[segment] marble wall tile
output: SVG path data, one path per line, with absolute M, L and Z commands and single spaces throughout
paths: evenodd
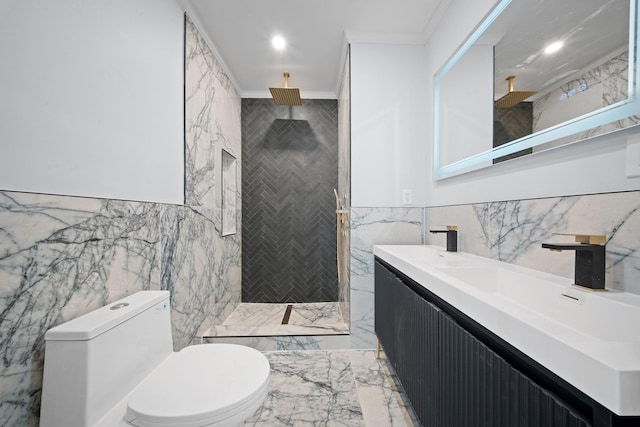
M 560 253 L 542 249 L 541 244 L 545 242 L 573 241 L 571 237 L 554 235 L 553 233 L 603 234 L 607 236 L 606 287 L 640 294 L 640 243 L 636 237 L 640 228 L 640 191 L 615 193 L 522 200 L 445 207 L 425 208 L 426 223 L 431 224 L 443 218 L 454 218 L 459 225 L 460 250 L 566 277 L 573 278 L 575 254 L 569 251 Z M 433 242 L 435 238 L 427 235 L 426 242 Z
M 167 279 L 163 285 L 174 289 L 172 300 L 174 316 L 181 318 L 174 321 L 174 344 L 178 349 L 192 342 L 215 323 L 220 323 L 239 305 L 241 292 L 241 214 L 242 203 L 241 186 L 241 99 L 219 62 L 190 18 L 185 16 L 185 202 L 187 206 L 167 214 L 165 237 L 170 248 L 177 245 L 177 252 L 164 254 L 175 257 L 162 265 L 166 266 Z M 235 181 L 236 196 L 230 203 L 236 212 L 228 215 L 236 218 L 236 233 L 222 237 L 222 190 L 223 150 L 235 157 L 236 172 Z
M 351 208 L 351 276 L 373 275 L 373 259 L 372 255 L 373 245 L 392 244 L 422 244 L 422 230 L 423 216 L 422 208 Z
M 50 328 L 139 290 L 160 289 L 160 240 L 159 225 L 161 206 L 154 204 L 6 192 L 0 192 L 0 279 L 1 287 L 0 346 L 3 362 L 0 374 L 0 424 L 5 425 L 36 425 L 39 410 L 44 352 L 44 334 Z
M 575 254 L 570 251 L 562 252 L 554 252 L 541 248 L 542 241 L 559 242 L 571 242 L 573 238 L 565 236 L 555 236 L 551 233 L 570 233 L 601 234 L 607 236 L 606 267 L 605 283 L 607 287 L 640 294 L 640 242 L 637 237 L 640 230 L 640 192 L 626 192 L 524 201 L 519 203 L 524 207 L 536 206 L 537 216 L 541 221 L 541 228 L 547 230 L 542 234 L 531 233 L 530 237 L 520 236 L 509 241 L 512 247 L 518 245 L 517 240 L 522 241 L 521 245 L 527 247 L 513 263 L 525 266 L 574 279 Z M 513 221 L 523 221 L 522 216 L 513 218 Z M 542 218 L 546 218 L 546 228 Z
M 351 289 L 350 318 L 351 348 L 374 348 L 376 340 L 374 330 L 374 285 L 373 276 L 374 268 L 373 245 L 384 244 L 423 244 L 423 208 L 351 208 L 351 266 L 350 285 Z
M 349 209 L 351 204 L 350 185 L 350 135 L 351 131 L 350 122 L 350 52 L 348 51 L 346 56 L 338 102 L 338 185 L 339 207 L 346 212 L 343 216 L 343 221 L 339 228 L 341 243 L 341 250 L 339 254 L 340 272 L 338 298 L 342 315 L 345 323 L 350 324 L 350 295 L 349 288 L 350 266 L 350 232 Z
M 425 244 L 439 246 L 446 248 L 446 236 L 442 234 L 436 234 L 428 232 L 431 230 L 443 230 L 445 225 L 454 225 L 458 227 L 458 251 L 473 253 L 482 256 L 490 256 L 490 251 L 486 243 L 489 239 L 488 214 L 484 204 L 473 205 L 464 205 L 425 209 L 425 225 L 424 229 L 425 233 L 424 240 Z
M 241 141 L 241 104 L 240 97 L 206 42 L 190 19 L 186 16 L 185 41 L 185 205 L 207 208 L 201 212 L 209 217 L 219 229 L 221 217 L 222 149 L 232 154 L 237 160 L 238 169 L 240 167 Z M 240 173 L 238 173 L 236 187 L 240 199 Z
M 210 219 L 199 212 L 183 206 L 166 207 L 162 219 L 162 288 L 171 291 L 172 317 L 174 348 L 178 350 L 196 341 L 201 332 L 209 328 L 216 322 L 221 323 L 240 301 L 239 256 L 230 256 L 229 249 L 225 250 L 225 244 L 233 243 L 233 239 L 222 239 Z M 239 245 L 235 245 L 235 251 L 239 253 Z
M 214 187 L 215 181 L 215 158 L 217 154 L 213 148 L 212 110 L 215 93 L 214 81 L 211 77 L 211 71 L 215 61 L 208 46 L 197 30 L 194 24 L 186 17 L 185 40 L 185 185 L 185 201 L 187 205 L 215 208 L 216 204 Z

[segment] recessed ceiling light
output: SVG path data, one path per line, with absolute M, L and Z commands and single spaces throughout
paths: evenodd
M 286 45 L 286 41 L 282 36 L 278 35 L 277 35 L 272 38 L 272 44 L 273 48 L 280 51 L 284 49 Z
M 551 54 L 558 51 L 559 50 L 563 47 L 563 42 L 559 41 L 552 43 L 547 46 L 544 51 L 545 54 Z

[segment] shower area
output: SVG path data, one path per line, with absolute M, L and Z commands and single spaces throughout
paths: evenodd
M 348 170 L 348 163 L 344 158 L 348 152 L 339 143 L 339 99 L 304 99 L 301 106 L 276 105 L 272 99 L 244 98 L 242 102 L 242 210 L 242 302 L 224 322 L 216 327 L 217 336 L 325 335 L 348 335 L 348 277 L 344 274 L 348 269 Z

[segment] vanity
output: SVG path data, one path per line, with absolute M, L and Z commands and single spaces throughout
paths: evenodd
M 421 423 L 426 426 L 593 426 L 597 427 L 640 426 L 640 296 L 623 292 L 592 292 L 574 287 L 569 279 L 468 254 L 447 252 L 440 246 L 374 246 L 375 264 L 375 332 Z

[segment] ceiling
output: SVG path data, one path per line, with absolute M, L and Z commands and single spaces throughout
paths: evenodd
M 290 72 L 289 87 L 300 87 L 302 98 L 335 98 L 338 90 L 340 73 L 346 52 L 346 40 L 363 42 L 424 43 L 438 21 L 452 0 L 220 0 L 185 0 L 185 8 L 201 31 L 230 75 L 242 97 L 269 97 L 268 87 L 280 87 L 284 85 L 283 72 Z M 276 52 L 271 46 L 271 39 L 276 33 L 287 39 L 287 46 L 283 52 Z
M 340 76 L 348 42 L 409 43 L 424 44 L 446 10 L 454 0 L 184 0 L 184 6 L 222 63 L 242 97 L 270 97 L 268 87 L 282 87 L 284 83 L 283 72 L 290 72 L 289 87 L 300 87 L 302 98 L 335 98 L 339 89 Z M 577 72 L 626 44 L 628 31 L 628 0 L 521 0 L 513 2 L 477 42 L 495 44 L 495 86 L 497 97 L 507 91 L 506 76 L 516 75 L 515 85 L 518 90 L 542 90 Z M 552 58 L 541 56 L 539 52 L 544 43 L 556 39 L 563 39 L 574 43 Z M 273 35 L 281 35 L 288 41 L 284 52 L 278 52 L 270 46 Z

